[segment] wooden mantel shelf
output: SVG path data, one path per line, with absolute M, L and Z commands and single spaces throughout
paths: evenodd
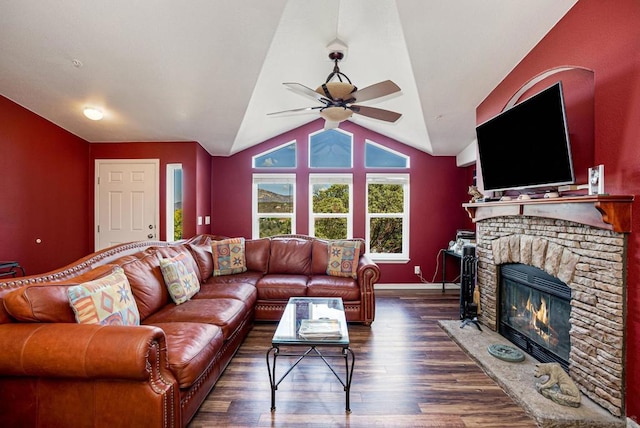
M 631 212 L 634 195 L 590 195 L 588 196 L 579 196 L 538 199 L 469 203 L 463 204 L 471 219 L 475 222 L 497 217 L 508 216 L 531 216 L 565 220 L 622 233 L 631 233 Z

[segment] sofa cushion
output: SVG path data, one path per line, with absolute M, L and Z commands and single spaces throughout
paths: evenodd
M 132 294 L 128 279 L 121 268 L 117 268 L 111 275 L 68 288 L 69 301 L 74 312 L 78 323 L 85 324 L 120 325 L 140 325 L 140 317 L 137 306 Z
M 62 283 L 48 283 L 30 284 L 11 291 L 4 296 L 3 301 L 6 312 L 17 321 L 25 322 L 76 323 L 75 315 L 69 303 L 67 291 L 70 286 L 79 284 L 106 276 L 112 273 L 117 266 L 109 264 L 97 267 Z
M 268 273 L 271 274 L 294 274 L 311 275 L 311 269 L 312 241 L 299 238 L 272 238 L 271 243 L 271 250 Z
M 208 279 L 205 283 L 214 285 L 217 284 L 222 284 L 242 282 L 250 283 L 255 286 L 258 280 L 263 277 L 263 274 L 255 271 L 248 271 L 241 273 L 232 275 L 218 276 L 213 276 Z
M 187 388 L 194 384 L 207 370 L 210 365 L 214 364 L 215 358 L 223 346 L 223 336 L 221 328 L 211 324 L 187 322 L 153 323 L 165 332 L 168 352 L 168 364 L 178 383 L 180 388 Z
M 328 250 L 328 256 L 329 258 L 326 273 L 332 276 L 357 278 L 357 270 L 360 252 L 359 248 L 360 246 L 357 241 L 333 241 L 329 243 Z
M 270 255 L 270 246 L 271 240 L 268 238 L 260 238 L 262 239 L 245 240 L 245 256 L 248 270 L 259 272 L 265 274 L 268 270 Z
M 151 324 L 155 325 L 161 322 L 189 322 L 206 323 L 219 326 L 222 329 L 225 340 L 230 337 L 241 324 L 247 314 L 244 303 L 237 299 L 225 298 L 217 298 L 215 299 L 192 299 L 180 305 L 168 305 L 143 321 L 143 324 L 147 325 Z
M 283 274 L 268 274 L 259 280 L 256 285 L 259 300 L 287 300 L 291 297 L 297 297 L 306 296 L 308 277 L 305 275 Z
M 313 275 L 310 279 L 307 285 L 307 296 L 320 297 L 340 297 L 345 301 L 361 301 L 360 288 L 356 279 L 345 277 L 340 277 L 325 275 Z
M 195 272 L 187 267 L 188 262 L 184 260 L 191 257 L 183 253 L 171 258 L 165 258 L 160 260 L 160 265 L 164 280 L 172 300 L 177 304 L 182 304 L 188 300 L 200 290 L 200 283 Z
M 211 241 L 212 240 L 208 239 L 202 243 L 194 244 L 188 244 L 187 247 L 191 253 L 198 267 L 201 281 L 205 281 L 211 277 L 213 273 L 213 263 Z
M 232 238 L 213 242 L 212 243 L 212 254 L 214 267 L 213 272 L 214 276 L 235 274 L 247 271 L 245 255 L 245 242 L 244 238 Z
M 147 252 L 141 253 L 133 260 L 129 260 L 121 265 L 128 279 L 139 310 L 141 319 L 143 320 L 167 305 L 170 301 L 168 290 L 164 283 L 159 263 L 160 258 L 158 252 L 153 249 Z
M 257 290 L 254 284 L 250 283 L 235 281 L 237 282 L 221 283 L 214 284 L 207 282 L 202 284 L 200 291 L 194 298 L 195 299 L 235 298 L 242 301 L 247 309 L 251 310 L 254 306 L 257 299 Z

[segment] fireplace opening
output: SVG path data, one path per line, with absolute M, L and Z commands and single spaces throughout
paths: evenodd
M 498 331 L 517 346 L 541 362 L 556 362 L 568 371 L 570 344 L 570 308 L 571 290 L 564 282 L 535 267 L 518 263 L 502 265 L 500 269 L 500 284 L 499 291 L 500 305 Z

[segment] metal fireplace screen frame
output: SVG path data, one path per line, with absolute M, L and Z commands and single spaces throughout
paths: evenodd
M 569 323 L 571 290 L 564 282 L 533 266 L 516 263 L 501 265 L 499 295 L 500 307 L 498 324 L 500 333 L 517 346 L 542 362 L 557 362 L 568 371 L 570 347 Z

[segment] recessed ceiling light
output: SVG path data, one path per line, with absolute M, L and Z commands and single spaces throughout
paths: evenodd
M 101 120 L 104 116 L 103 112 L 100 110 L 95 108 L 87 107 L 83 110 L 84 115 L 89 119 L 94 121 Z

